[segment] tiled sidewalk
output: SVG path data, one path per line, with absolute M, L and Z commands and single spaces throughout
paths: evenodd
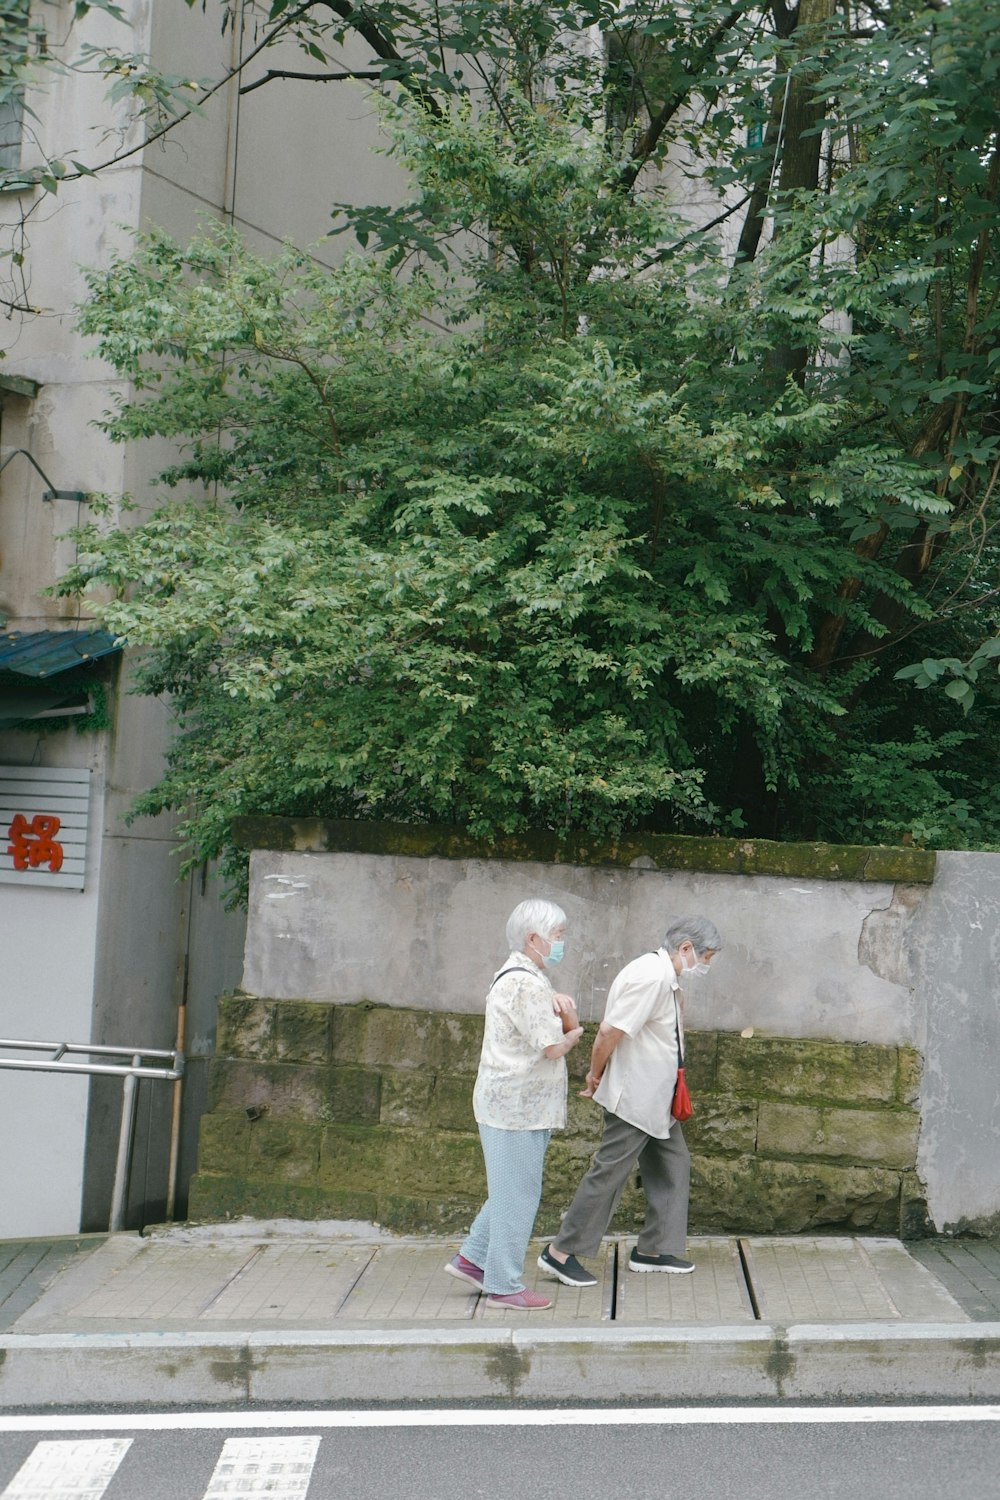
M 526 1326 L 559 1329 L 616 1325 L 650 1328 L 853 1322 L 963 1323 L 976 1317 L 940 1276 L 897 1241 L 871 1238 L 694 1238 L 688 1248 L 698 1270 L 691 1276 L 631 1273 L 626 1266 L 633 1239 L 607 1240 L 589 1264 L 599 1279 L 594 1288 L 564 1287 L 535 1267 L 542 1240 L 530 1247 L 525 1269 L 527 1283 L 553 1297 L 551 1309 L 521 1314 L 496 1307 L 443 1272 L 458 1240 L 365 1239 L 288 1233 L 273 1239 L 221 1234 L 216 1239 L 208 1231 L 111 1236 L 86 1255 L 64 1263 L 32 1305 L 23 1307 L 7 1327 L 19 1334 L 210 1330 L 397 1329 Z
M 244 1223 L 186 1228 L 0 1247 L 0 1405 L 10 1410 L 88 1407 L 96 1402 L 154 1408 L 197 1405 L 443 1401 L 607 1400 L 668 1402 L 676 1397 L 679 1370 L 687 1401 L 1000 1400 L 1000 1255 L 995 1244 L 944 1241 L 908 1247 L 893 1239 L 695 1237 L 688 1242 L 694 1275 L 634 1274 L 626 1268 L 631 1239 L 608 1240 L 589 1262 L 599 1277 L 593 1288 L 564 1287 L 536 1270 L 537 1242 L 529 1252 L 525 1275 L 552 1296 L 552 1308 L 535 1314 L 498 1309 L 443 1271 L 459 1240 L 400 1238 L 367 1224 Z

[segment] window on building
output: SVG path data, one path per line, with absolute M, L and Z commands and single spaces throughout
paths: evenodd
M 24 119 L 23 69 L 29 55 L 31 32 L 29 21 L 30 0 L 0 0 L 0 35 L 2 42 L 0 49 L 0 171 L 15 170 L 21 165 L 21 149 Z

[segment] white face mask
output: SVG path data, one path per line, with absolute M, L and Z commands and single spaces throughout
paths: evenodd
M 709 964 L 703 961 L 699 961 L 694 964 L 686 967 L 683 972 L 683 977 L 698 977 L 706 975 L 709 971 Z

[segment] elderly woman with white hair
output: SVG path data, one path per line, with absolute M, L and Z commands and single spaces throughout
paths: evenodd
M 567 1069 L 564 1059 L 583 1034 L 572 998 L 555 991 L 546 971 L 562 961 L 567 917 L 560 907 L 544 899 L 524 900 L 510 916 L 505 932 L 511 953 L 494 978 L 486 1000 L 484 1037 L 473 1101 L 485 1161 L 488 1195 L 457 1255 L 445 1267 L 446 1272 L 486 1293 L 488 1305 L 534 1311 L 552 1306 L 550 1300 L 523 1285 L 524 1260 L 541 1196 L 544 1159 L 552 1130 L 566 1126 Z

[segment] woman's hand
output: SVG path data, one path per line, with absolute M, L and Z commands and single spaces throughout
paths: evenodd
M 552 997 L 553 1011 L 560 1018 L 564 1033 L 568 1033 L 580 1026 L 575 1000 L 571 996 L 556 992 Z

